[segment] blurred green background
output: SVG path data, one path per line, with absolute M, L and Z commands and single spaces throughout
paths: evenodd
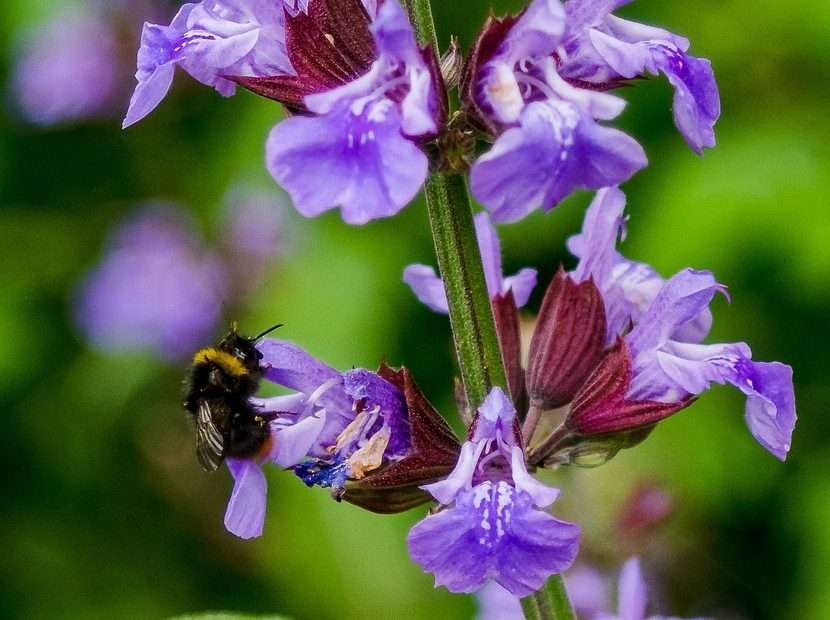
M 119 127 L 122 107 L 105 120 L 40 129 L 21 120 L 9 88 L 21 34 L 73 4 L 54 0 L 6 0 L 0 4 L 0 80 L 6 86 L 0 116 L 0 457 L 4 466 L 0 537 L 0 618 L 155 618 L 208 609 L 282 613 L 297 619 L 473 618 L 475 601 L 439 590 L 406 556 L 405 533 L 424 511 L 380 517 L 331 501 L 324 490 L 308 490 L 292 475 L 271 470 L 266 534 L 257 541 L 243 542 L 226 533 L 221 523 L 231 479 L 225 472 L 207 475 L 195 464 L 190 430 L 178 406 L 182 368 L 145 356 L 112 356 L 89 349 L 73 326 L 71 305 L 77 281 L 99 260 L 105 235 L 142 201 L 168 198 L 189 206 L 206 231 L 213 229 L 227 188 L 240 180 L 267 188 L 273 185 L 263 167 L 264 137 L 281 115 L 277 105 L 244 92 L 226 101 L 179 71 L 172 94 L 147 120 L 123 133 Z M 689 151 L 671 124 L 671 89 L 661 80 L 646 81 L 622 93 L 631 103 L 618 124 L 642 142 L 652 164 L 626 185 L 631 221 L 623 251 L 668 275 L 685 266 L 709 268 L 730 287 L 733 303 L 716 300 L 713 341 L 747 340 L 759 360 L 784 360 L 794 368 L 799 421 L 789 462 L 780 464 L 753 441 L 742 421 L 743 398 L 727 388 L 714 389 L 691 409 L 663 423 L 640 448 L 623 453 L 601 469 L 557 472 L 548 479 L 566 488 L 556 512 L 585 526 L 585 560 L 613 575 L 628 552 L 642 552 L 662 612 L 716 614 L 721 618 L 830 619 L 830 449 L 828 311 L 830 307 L 830 116 L 830 3 L 726 0 L 689 3 L 640 0 L 619 12 L 682 33 L 693 41 L 692 52 L 712 59 L 721 88 L 723 114 L 717 129 L 718 147 L 699 159 Z M 447 320 L 419 305 L 399 277 L 407 262 L 434 263 L 424 206 L 419 200 L 393 220 L 347 228 L 333 212 L 314 221 L 290 217 L 291 254 L 276 262 L 252 302 L 226 312 L 250 333 L 278 321 L 287 324 L 281 333 L 339 368 L 376 365 L 380 359 L 408 365 L 436 406 L 451 418 L 453 366 Z M 579 193 L 555 210 L 503 228 L 506 272 L 535 265 L 546 282 L 561 260 L 572 266 L 562 242 L 578 229 L 589 194 Z M 661 484 L 675 499 L 675 512 L 645 545 L 614 536 L 614 517 L 633 485 L 644 479 Z M 480 0 L 435 1 L 442 41 L 454 32 L 467 44 L 491 6 Z M 134 67 L 126 65 L 122 78 L 131 90 Z M 161 11 L 168 20 L 176 6 L 170 1 Z M 499 12 L 519 3 L 493 2 Z M 540 286 L 528 310 L 539 308 Z

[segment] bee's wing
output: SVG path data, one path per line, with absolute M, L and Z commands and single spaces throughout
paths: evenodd
M 221 401 L 215 400 L 202 400 L 199 404 L 196 423 L 197 439 L 197 457 L 203 469 L 207 471 L 215 471 L 222 463 L 224 451 L 224 439 L 222 433 L 213 420 L 227 416 L 227 411 L 220 411 L 228 407 Z

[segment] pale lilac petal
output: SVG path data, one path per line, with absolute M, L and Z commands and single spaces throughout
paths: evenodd
M 608 15 L 603 25 L 612 35 L 625 42 L 666 41 L 672 44 L 685 53 L 689 48 L 690 44 L 687 38 L 669 31 L 665 29 L 628 20 L 612 15 Z
M 300 413 L 307 398 L 305 394 L 299 393 L 291 394 L 265 398 L 252 397 L 250 401 L 255 407 L 264 412 L 293 413 Z
M 405 268 L 403 275 L 403 281 L 408 285 L 419 300 L 432 310 L 439 313 L 448 314 L 448 302 L 443 282 L 436 274 L 434 268 L 425 265 L 415 264 Z
M 472 440 L 476 442 L 482 442 L 497 438 L 500 434 L 503 441 L 512 446 L 514 442 L 512 428 L 516 413 L 513 403 L 501 387 L 496 386 L 492 388 L 478 409 L 478 414 L 476 418 Z
M 525 596 L 538 589 L 551 574 L 562 572 L 570 566 L 577 553 L 579 542 L 579 528 L 575 525 L 561 521 L 533 507 L 533 501 L 529 495 L 518 491 L 505 482 L 494 483 L 487 481 L 459 495 L 454 506 L 427 517 L 413 527 L 408 538 L 410 554 L 426 571 L 434 574 L 436 583 L 455 593 L 476 591 L 492 579 L 516 596 Z
M 592 29 L 589 34 L 590 40 L 594 48 L 615 72 L 624 78 L 631 79 L 647 71 L 656 74 L 659 70 L 651 45 L 625 42 L 607 33 Z
M 601 575 L 594 569 L 584 565 L 576 565 L 567 572 L 564 576 L 567 591 L 572 604 L 579 618 L 589 618 L 594 620 L 596 616 L 607 609 L 607 600 L 606 585 Z
M 560 0 L 532 0 L 518 21 L 510 30 L 497 57 L 504 57 L 510 65 L 526 57 L 543 57 L 552 54 L 556 49 L 565 30 L 565 11 Z
M 386 0 L 378 10 L 376 19 L 371 23 L 371 29 L 379 55 L 385 55 L 391 58 L 397 59 L 408 65 L 421 66 L 426 67 L 419 49 L 412 26 L 406 13 L 397 0 Z
M 646 585 L 641 572 L 639 558 L 634 557 L 626 561 L 621 572 L 619 582 L 619 599 L 618 608 L 619 620 L 645 620 L 647 597 Z
M 715 145 L 714 126 L 720 115 L 720 103 L 718 90 L 711 64 L 708 60 L 687 55 L 674 43 L 650 40 L 636 43 L 629 43 L 594 29 L 589 36 L 595 49 L 611 68 L 624 78 L 632 78 L 647 71 L 653 74 L 662 71 L 674 88 L 673 111 L 675 124 L 691 148 L 698 153 Z
M 654 400 L 662 402 L 676 402 L 690 395 L 698 395 L 705 391 L 712 382 L 723 383 L 736 359 L 750 355 L 750 349 L 743 343 L 731 344 L 702 345 L 674 342 L 668 342 L 657 348 L 642 351 L 634 360 L 634 373 L 628 394 L 628 398 L 642 400 Z
M 616 187 L 609 187 L 599 190 L 586 212 L 579 242 L 579 262 L 574 273 L 575 281 L 581 282 L 591 278 L 600 290 L 605 289 L 610 283 L 617 253 L 616 245 L 624 226 L 624 211 L 626 203 L 625 194 Z
M 470 488 L 473 475 L 484 447 L 484 443 L 465 442 L 462 446 L 457 463 L 453 471 L 443 480 L 420 487 L 432 495 L 441 505 L 448 505 L 453 502 L 461 491 Z
M 518 491 L 527 493 L 531 498 L 535 506 L 539 508 L 544 508 L 553 504 L 560 494 L 560 490 L 554 487 L 550 487 L 540 482 L 530 475 L 526 467 L 524 453 L 522 448 L 518 446 L 514 446 L 511 455 L 511 462 L 512 476 L 515 487 Z
M 745 343 L 703 345 L 671 341 L 656 350 L 643 351 L 635 360 L 633 378 L 628 394 L 628 398 L 676 402 L 690 395 L 700 395 L 714 383 L 734 385 L 746 395 L 745 419 L 751 433 L 762 446 L 781 460 L 785 460 L 791 445 L 791 437 L 797 420 L 791 367 L 778 363 L 754 362 L 751 358 L 751 351 Z
M 611 12 L 633 0 L 570 0 L 564 4 L 567 16 L 567 30 L 569 39 L 581 35 L 587 30 L 598 26 L 608 17 Z
M 775 362 L 771 363 L 759 362 L 743 359 L 735 366 L 735 373 L 730 382 L 747 396 L 745 415 L 745 421 L 754 438 L 766 449 L 784 462 L 791 447 L 791 439 L 797 419 L 791 366 Z
M 323 393 L 316 396 L 316 402 L 321 406 L 334 411 L 351 411 L 351 401 L 343 390 L 341 373 L 319 361 L 301 348 L 289 342 L 275 339 L 264 339 L 256 345 L 263 357 L 261 363 L 265 379 L 309 396 L 323 386 L 330 385 Z
M 715 146 L 714 126 L 720 115 L 720 102 L 719 93 L 710 61 L 685 55 L 672 51 L 666 54 L 666 60 L 660 65 L 675 90 L 673 101 L 673 117 L 678 130 L 692 149 L 699 154 L 706 148 L 711 148 Z
M 666 281 L 659 293 L 639 322 L 627 337 L 632 356 L 636 358 L 641 352 L 651 349 L 657 349 L 670 340 L 673 333 L 680 327 L 695 319 L 710 303 L 715 294 L 723 289 L 710 272 L 685 269 Z
M 428 165 L 427 158 L 415 144 L 401 135 L 399 115 L 392 101 L 384 99 L 356 113 L 352 106 L 341 104 L 326 115 L 311 117 L 296 116 L 283 121 L 274 128 L 267 143 L 267 166 L 273 177 L 289 192 L 297 209 L 305 216 L 312 217 L 332 208 L 341 207 L 344 221 L 353 224 L 363 224 L 373 219 L 394 215 L 414 198 L 426 178 Z
M 517 308 L 522 308 L 528 301 L 537 283 L 538 271 L 531 268 L 523 268 L 515 275 L 504 278 L 502 285 L 502 293 L 505 294 L 509 291 L 512 291 Z
M 526 620 L 521 605 L 520 600 L 497 583 L 491 581 L 476 593 L 479 609 L 476 620 Z
M 497 231 L 493 225 L 489 216 L 485 211 L 476 215 L 474 219 L 476 234 L 483 265 L 486 282 L 489 296 L 492 297 L 502 291 L 502 272 L 501 247 Z
M 325 409 L 322 409 L 294 424 L 282 426 L 272 425 L 275 430 L 273 434 L 273 447 L 268 456 L 271 461 L 285 468 L 293 467 L 303 461 L 310 452 L 317 442 L 326 424 L 327 419 Z
M 500 136 L 490 151 L 478 159 L 471 172 L 471 186 L 474 195 L 491 213 L 496 221 L 515 221 L 538 207 L 550 210 L 576 188 L 596 189 L 625 181 L 647 163 L 645 154 L 637 142 L 620 131 L 600 126 L 571 103 L 549 101 L 530 103 L 522 113 L 521 126 L 510 129 Z
M 266 510 L 267 482 L 260 466 L 252 459 L 244 459 L 226 458 L 225 461 L 234 479 L 234 486 L 227 508 L 224 520 L 226 529 L 233 534 L 246 540 L 262 535 Z

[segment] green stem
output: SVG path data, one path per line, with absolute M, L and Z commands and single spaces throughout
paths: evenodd
M 434 20 L 431 5 L 431 0 L 405 0 L 405 4 L 411 21 L 415 29 L 419 42 L 423 46 L 432 45 L 435 53 L 438 54 L 438 44 Z
M 540 590 L 529 596 L 521 599 L 522 607 L 528 620 L 536 618 L 543 620 L 577 620 L 566 591 L 563 579 L 558 575 L 553 575 Z M 528 615 L 527 609 L 538 610 L 538 616 Z
M 476 236 L 471 204 L 464 177 L 460 175 L 437 172 L 430 175 L 426 183 L 426 199 L 435 249 L 448 300 L 449 312 L 455 347 L 468 405 L 472 409 L 479 406 L 491 388 L 497 386 L 509 390 Z M 540 591 L 522 599 L 522 607 L 527 620 L 576 620 L 560 575 L 552 575 Z M 430 0 L 404 0 L 421 45 L 431 45 L 434 53 L 439 53 Z
M 451 324 L 460 371 L 469 407 L 473 409 L 480 405 L 492 387 L 497 385 L 507 390 L 507 382 L 476 236 L 470 200 L 463 176 L 434 173 L 426 182 L 426 196 L 431 226 L 439 267 L 446 289 Z

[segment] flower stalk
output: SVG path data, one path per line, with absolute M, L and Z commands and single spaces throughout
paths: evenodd
M 470 199 L 463 175 L 433 172 L 427 180 L 425 191 L 431 229 L 441 276 L 445 284 L 455 348 L 468 405 L 472 409 L 481 404 L 492 387 L 498 386 L 508 391 L 509 387 L 499 344 L 494 317 L 484 275 L 483 265 L 477 242 Z M 526 618 L 536 620 L 576 620 L 561 575 L 553 575 L 541 590 L 521 600 Z M 406 0 L 406 6 L 421 45 L 431 45 L 434 53 L 438 53 L 437 38 L 430 0 Z

